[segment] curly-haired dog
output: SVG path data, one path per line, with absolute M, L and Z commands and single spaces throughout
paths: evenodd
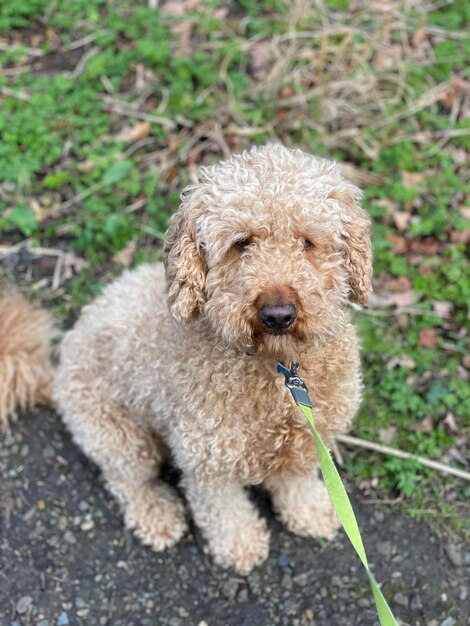
M 265 483 L 277 512 L 290 531 L 303 536 L 332 538 L 339 524 L 317 470 L 317 457 L 309 430 L 276 369 L 276 360 L 297 358 L 314 401 L 317 428 L 327 442 L 347 428 L 360 402 L 361 386 L 358 339 L 349 318 L 348 301 L 365 302 L 370 290 L 371 258 L 368 215 L 359 207 L 360 191 L 343 179 L 336 164 L 276 145 L 254 149 L 201 171 L 200 182 L 187 188 L 169 229 L 165 270 L 161 264 L 147 265 L 126 273 L 85 309 L 74 329 L 65 336 L 55 386 L 55 400 L 76 442 L 101 468 L 108 487 L 121 504 L 126 524 L 145 543 L 159 551 L 179 540 L 186 530 L 184 503 L 157 477 L 168 448 L 183 473 L 183 485 L 196 523 L 202 531 L 217 563 L 246 573 L 268 556 L 269 532 L 244 490 L 244 486 Z

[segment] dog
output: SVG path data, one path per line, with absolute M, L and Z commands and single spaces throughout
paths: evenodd
M 332 538 L 340 525 L 319 474 L 317 455 L 306 420 L 293 402 L 275 365 L 296 358 L 312 398 L 317 429 L 327 444 L 347 429 L 360 403 L 362 386 L 358 337 L 350 319 L 349 302 L 365 303 L 371 290 L 372 261 L 369 218 L 360 205 L 361 191 L 343 178 L 337 164 L 279 145 L 257 147 L 200 171 L 199 182 L 183 190 L 179 211 L 173 216 L 167 236 L 164 264 L 147 264 L 125 273 L 84 309 L 75 327 L 64 336 L 52 397 L 77 445 L 100 467 L 108 489 L 120 503 L 126 526 L 157 552 L 175 544 L 187 531 L 185 507 L 181 499 L 159 476 L 160 467 L 169 454 L 182 472 L 182 485 L 195 522 L 201 530 L 216 563 L 245 575 L 269 556 L 269 529 L 244 490 L 248 485 L 263 484 L 270 493 L 275 511 L 289 530 L 300 536 Z

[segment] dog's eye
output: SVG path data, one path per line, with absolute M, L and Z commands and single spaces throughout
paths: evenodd
M 241 251 L 242 251 L 246 250 L 251 243 L 251 239 L 247 238 L 245 238 L 240 240 L 235 243 L 235 247 Z
M 311 250 L 315 248 L 315 247 L 314 243 L 310 240 L 308 239 L 304 239 L 303 245 L 306 252 Z

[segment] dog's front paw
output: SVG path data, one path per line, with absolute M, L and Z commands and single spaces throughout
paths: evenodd
M 250 521 L 250 523 L 237 526 L 226 524 L 224 528 L 220 528 L 216 535 L 209 540 L 209 549 L 213 556 L 215 563 L 225 568 L 232 567 L 240 574 L 245 575 L 249 574 L 253 568 L 265 561 L 269 553 L 269 541 L 270 535 L 264 519 L 259 518 Z
M 132 500 L 125 506 L 124 517 L 126 526 L 134 530 L 134 534 L 146 545 L 157 551 L 161 551 L 175 544 L 183 536 L 187 529 L 183 504 L 166 485 L 159 485 L 147 486 L 137 489 Z
M 332 540 L 341 526 L 341 524 L 325 489 L 326 498 L 318 501 L 306 501 L 301 506 L 292 511 L 282 511 L 281 517 L 287 528 L 296 535 L 303 537 L 324 538 L 328 540 Z
M 311 474 L 306 476 L 295 476 L 281 479 L 271 478 L 268 484 L 273 500 L 274 507 L 286 527 L 295 534 L 303 537 L 324 538 L 329 540 L 333 539 L 341 525 L 330 499 L 324 483 L 319 479 L 315 471 Z

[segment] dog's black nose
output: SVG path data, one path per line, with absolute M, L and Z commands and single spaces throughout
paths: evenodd
M 265 304 L 260 307 L 259 313 L 263 324 L 272 330 L 285 330 L 291 325 L 297 316 L 297 311 L 294 305 L 287 303 L 278 303 L 274 304 Z

